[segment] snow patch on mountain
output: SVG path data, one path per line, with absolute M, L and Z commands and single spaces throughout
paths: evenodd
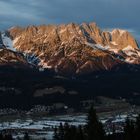
M 103 51 L 107 51 L 107 50 L 116 54 L 118 54 L 119 50 L 120 49 L 114 48 L 109 47 L 111 46 L 103 46 L 100 44 L 94 44 L 86 42 L 86 46 L 87 45 L 93 48 L 94 49 L 102 50 Z
M 133 64 L 136 60 L 136 58 L 140 58 L 140 51 L 139 51 L 135 49 L 130 45 L 129 45 L 123 49 L 122 50 L 123 54 L 124 52 L 126 56 L 124 57 L 126 58 L 122 58 L 121 56 L 122 54 L 118 51 L 121 51 L 117 48 L 112 48 L 109 46 L 103 46 L 99 44 L 94 44 L 86 42 L 86 46 L 87 45 L 91 47 L 96 50 L 99 50 L 112 52 L 118 56 L 116 58 L 122 61 L 126 61 L 125 62 Z M 116 43 L 114 42 L 113 42 L 114 44 Z
M 109 49 L 111 47 L 109 46 L 103 46 L 99 44 L 95 44 L 87 42 L 85 44 L 93 48 L 93 49 L 102 50 L 104 51 Z
M 16 44 L 20 37 L 16 37 L 13 41 L 13 45 Z
M 15 52 L 19 52 L 18 50 L 18 47 L 14 48 L 14 44 L 16 44 L 16 43 L 19 39 L 21 37 L 18 37 L 13 40 L 9 37 L 7 36 L 6 32 L 4 32 L 1 34 L 2 42 L 3 44 L 1 45 L 4 45 L 6 48 Z M 40 63 L 40 59 L 35 55 L 33 53 L 29 53 L 30 51 L 26 52 L 20 52 L 21 53 L 23 54 L 28 63 L 35 65 L 38 65 Z
M 3 43 L 7 48 L 8 49 L 13 50 L 11 51 L 16 51 L 16 50 L 13 45 L 13 42 L 11 38 L 7 36 L 5 32 L 4 32 L 1 34 Z
M 109 48 L 110 53 L 111 52 L 115 52 L 113 53 L 118 54 L 119 50 L 120 49 L 114 48 Z
M 132 46 L 128 45 L 128 46 L 121 50 L 126 51 L 134 50 L 134 48 Z
M 137 50 L 137 53 L 140 58 L 140 50 Z
M 114 46 L 119 45 L 114 41 L 112 41 L 111 44 L 116 45 Z
M 128 46 L 121 50 L 128 56 L 135 56 L 139 57 L 138 52 L 137 54 L 137 50 L 135 50 L 132 46 L 128 45 Z
M 40 66 L 45 69 L 46 68 L 47 69 L 51 69 L 53 67 L 47 64 L 49 63 L 44 63 L 46 62 L 42 61 L 39 63 L 39 67 Z
M 132 57 L 127 57 L 125 60 L 125 62 L 133 64 L 135 61 L 135 59 L 130 58 Z
M 28 63 L 38 65 L 40 63 L 40 59 L 36 56 L 33 54 L 23 53 Z
M 119 33 L 121 37 L 125 32 L 126 34 L 126 31 L 121 29 L 115 29 L 110 33 L 112 34 L 116 34 L 116 32 L 120 32 Z

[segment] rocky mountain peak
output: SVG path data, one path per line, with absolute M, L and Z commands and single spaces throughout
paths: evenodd
M 117 45 L 118 43 L 122 49 L 123 48 L 124 48 L 128 46 L 129 45 L 133 47 L 134 48 L 138 48 L 136 41 L 133 37 L 128 31 L 117 29 L 113 30 L 111 33 L 112 37 L 112 41 L 115 41 Z

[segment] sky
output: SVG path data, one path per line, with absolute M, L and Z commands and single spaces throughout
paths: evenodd
M 140 16 L 139 18 L 140 10 L 140 0 L 0 0 L 0 30 L 3 30 L 9 28 L 13 26 L 26 26 L 30 25 L 51 24 L 57 24 L 74 22 L 79 24 L 83 22 L 95 22 L 103 29 L 107 29 L 118 28 L 125 29 L 132 33 L 139 42 L 140 42 Z

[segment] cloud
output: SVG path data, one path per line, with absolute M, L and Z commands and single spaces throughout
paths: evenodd
M 26 0 L 22 1 L 16 0 L 0 0 L 0 27 L 1 29 L 8 28 L 11 26 L 18 25 L 23 25 L 21 26 L 32 24 L 42 24 L 55 23 L 57 24 L 62 23 L 75 22 L 80 23 L 85 21 L 88 22 L 95 21 L 100 27 L 105 28 L 123 28 L 132 29 L 138 32 L 140 32 L 140 19 L 138 14 L 140 13 L 140 7 L 139 9 L 140 1 L 138 0 L 85 0 Z M 139 35 L 136 36 L 139 37 Z

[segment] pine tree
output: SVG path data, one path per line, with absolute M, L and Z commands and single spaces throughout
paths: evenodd
M 59 140 L 58 134 L 57 130 L 58 131 L 57 127 L 54 128 L 54 133 L 53 140 Z
M 30 140 L 30 138 L 27 132 L 26 132 L 23 139 L 26 140 Z
M 60 125 L 58 129 L 58 139 L 60 140 L 64 140 L 64 127 L 62 123 L 60 123 Z
M 70 129 L 70 134 L 68 135 L 71 135 L 71 139 L 69 140 L 77 140 L 77 130 L 76 126 L 71 126 Z
M 6 140 L 13 140 L 13 138 L 11 134 L 6 134 L 3 139 Z
M 94 106 L 92 106 L 89 111 L 88 116 L 86 130 L 87 136 L 87 140 L 103 140 L 104 138 L 105 133 L 102 125 L 100 121 L 99 123 L 98 117 L 97 117 L 95 109 L 92 107 Z
M 134 140 L 135 134 L 134 136 L 135 130 L 134 123 L 128 119 L 126 120 L 126 124 L 124 128 L 124 140 Z
M 84 140 L 84 134 L 82 126 L 79 126 L 77 129 L 77 140 Z
M 16 139 L 18 140 L 22 140 L 23 139 L 18 136 Z
M 1 132 L 0 134 L 0 140 L 4 139 L 3 138 L 3 136 Z
M 72 139 L 71 136 L 72 138 L 71 129 L 68 123 L 65 123 L 64 128 L 65 133 L 64 131 L 65 135 L 64 133 L 64 140 L 71 140 Z
M 136 140 L 140 140 L 140 115 L 139 115 L 136 120 L 136 127 L 135 136 Z

